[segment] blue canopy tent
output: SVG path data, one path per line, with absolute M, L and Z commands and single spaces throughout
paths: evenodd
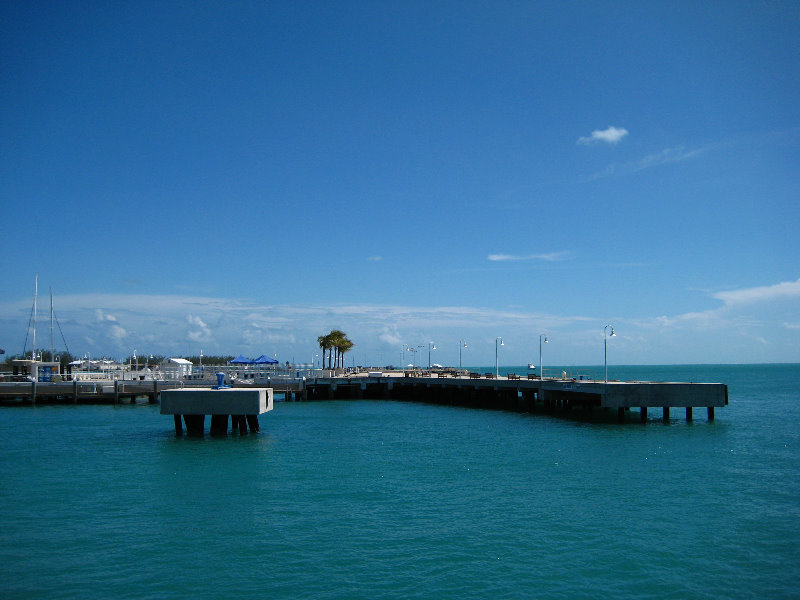
M 278 364 L 278 361 L 269 357 L 265 355 L 261 355 L 261 356 L 257 358 L 252 361 L 252 364 Z
M 253 361 L 240 355 L 234 359 L 233 359 L 228 363 L 233 364 L 244 365 L 253 364 Z

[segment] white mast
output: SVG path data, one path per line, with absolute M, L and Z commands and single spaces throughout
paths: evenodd
M 52 288 L 48 288 L 50 289 L 50 323 L 51 345 L 51 356 L 50 360 L 55 362 L 55 353 L 54 334 L 53 323 L 54 317 Z
M 36 318 L 37 308 L 38 286 L 38 272 L 35 277 L 35 289 L 33 309 L 33 344 L 32 351 L 31 360 L 36 360 Z

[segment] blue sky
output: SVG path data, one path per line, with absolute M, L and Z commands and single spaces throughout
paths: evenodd
M 42 296 L 52 287 L 59 321 L 72 354 L 250 354 L 307 362 L 315 352 L 317 336 L 339 327 L 357 344 L 348 363 L 400 363 L 402 346 L 435 343 L 434 362 L 458 364 L 458 340 L 467 339 L 464 364 L 494 364 L 495 339 L 502 336 L 501 364 L 537 363 L 539 334 L 547 333 L 546 364 L 603 364 L 603 326 L 613 324 L 618 335 L 609 342 L 609 363 L 800 362 L 800 4 L 793 2 L 10 2 L 0 5 L 0 184 L 2 252 L 0 287 L 0 348 L 19 353 L 24 345 L 36 272 Z

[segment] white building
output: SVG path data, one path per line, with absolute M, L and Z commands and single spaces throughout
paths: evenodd
M 190 361 L 180 358 L 167 358 L 162 361 L 160 369 L 162 374 L 165 379 L 181 379 L 192 373 L 193 365 Z

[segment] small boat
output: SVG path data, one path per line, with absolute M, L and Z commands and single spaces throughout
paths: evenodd
M 528 369 L 533 370 L 536 368 L 534 364 L 532 363 L 528 363 Z

